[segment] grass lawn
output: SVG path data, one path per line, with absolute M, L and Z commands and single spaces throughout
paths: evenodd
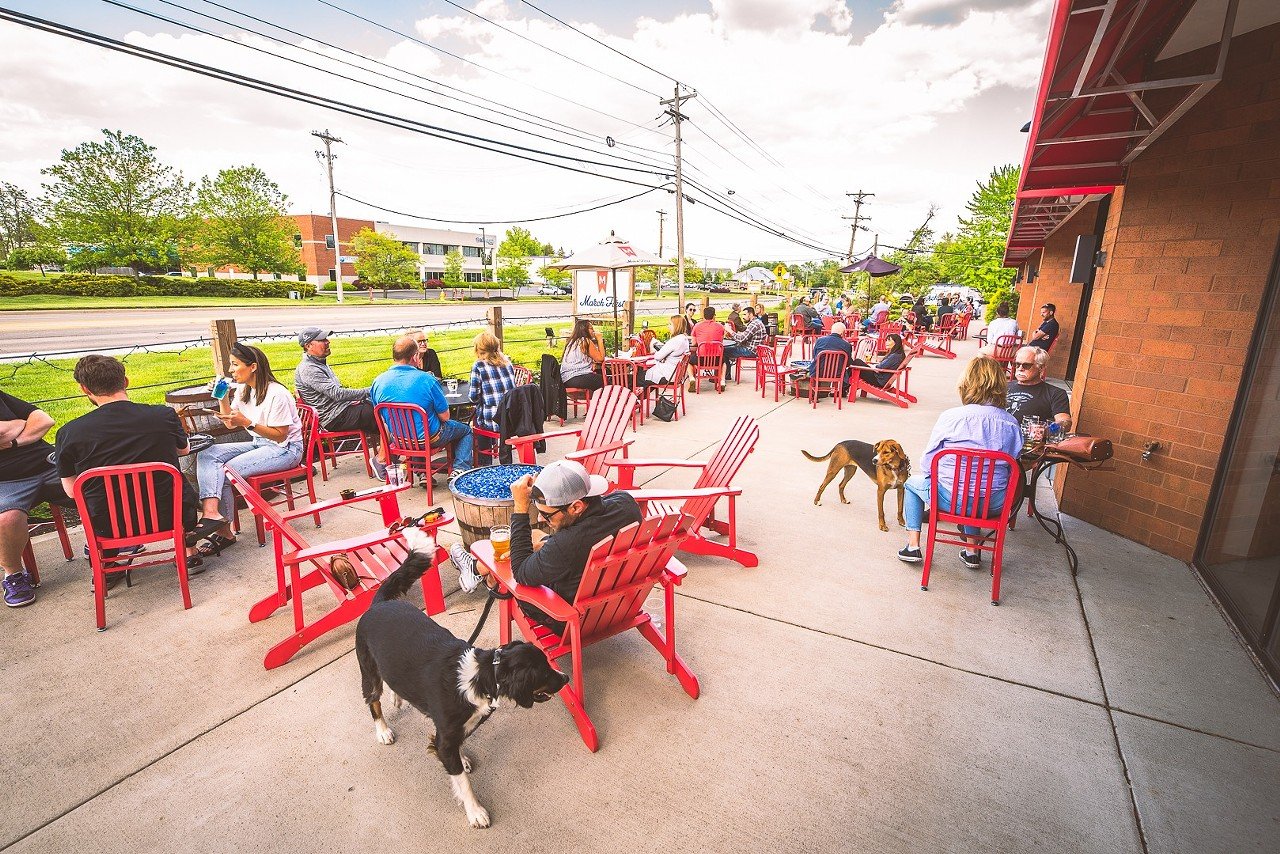
M 0 383 L 7 393 L 38 406 L 52 416 L 56 423 L 47 438 L 52 441 L 58 426 L 92 409 L 72 377 L 74 358 L 32 363 L 0 363 Z M 195 347 L 179 352 L 133 353 L 124 358 L 131 386 L 131 399 L 143 403 L 163 404 L 165 392 L 185 386 L 208 383 L 213 373 L 210 347 Z M 390 364 L 392 337 L 383 335 L 368 337 L 335 337 L 329 363 L 341 381 L 349 387 L 365 387 Z M 459 329 L 439 332 L 429 329 L 430 345 L 438 353 L 445 375 L 460 378 L 469 377 L 474 360 L 473 342 L 478 329 Z M 544 331 L 546 322 L 529 325 L 504 325 L 504 351 L 514 362 L 538 370 L 542 354 L 552 352 L 559 358 L 563 340 L 549 351 Z M 294 370 L 301 358 L 301 350 L 293 340 L 267 342 L 259 345 L 267 355 L 277 379 L 292 390 Z M 666 328 L 663 316 L 641 316 L 655 329 Z M 561 337 L 571 328 L 568 320 L 551 325 Z

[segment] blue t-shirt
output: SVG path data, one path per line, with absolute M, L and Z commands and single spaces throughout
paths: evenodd
M 428 414 L 428 432 L 426 436 L 422 435 L 421 424 L 415 419 L 420 438 L 428 438 L 440 431 L 440 420 L 438 415 L 449 411 L 448 405 L 439 382 L 430 374 L 420 370 L 414 366 L 397 364 L 380 374 L 373 382 L 370 388 L 369 396 L 375 406 L 384 403 L 406 403 L 421 406 Z

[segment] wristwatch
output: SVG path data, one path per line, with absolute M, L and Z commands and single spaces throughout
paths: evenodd
M 256 429 L 256 424 L 254 423 L 249 423 L 246 429 L 251 432 L 254 432 Z
M 19 443 L 17 438 L 13 438 L 8 448 L 12 449 L 17 448 Z

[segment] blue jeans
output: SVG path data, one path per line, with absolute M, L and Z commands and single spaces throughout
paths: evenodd
M 904 516 L 906 530 L 917 532 L 921 530 L 924 511 L 930 499 L 930 478 L 926 475 L 918 474 L 910 477 L 905 483 Z M 937 487 L 938 497 L 941 506 L 951 508 L 952 497 L 946 486 L 940 483 Z M 991 497 L 993 507 L 1003 507 L 1005 489 L 994 491 Z M 986 529 L 960 525 L 963 534 L 976 537 L 982 537 L 981 531 Z
M 200 500 L 218 497 L 220 513 L 223 519 L 230 520 L 234 517 L 233 489 L 225 476 L 225 469 L 230 468 L 240 476 L 247 477 L 283 471 L 296 467 L 303 457 L 303 442 L 295 441 L 282 446 L 256 436 L 252 442 L 215 444 L 198 454 L 197 461 L 197 479 Z
M 440 431 L 431 443 L 433 447 L 453 445 L 453 471 L 463 471 L 473 467 L 473 436 L 470 426 L 464 423 L 452 419 L 441 422 Z

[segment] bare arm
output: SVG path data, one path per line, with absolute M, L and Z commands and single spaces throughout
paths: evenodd
M 36 409 L 24 420 L 15 419 L 6 421 L 0 421 L 0 445 L 9 446 L 15 439 L 19 445 L 28 445 L 40 441 L 48 432 L 54 424 L 54 419 L 42 410 Z

